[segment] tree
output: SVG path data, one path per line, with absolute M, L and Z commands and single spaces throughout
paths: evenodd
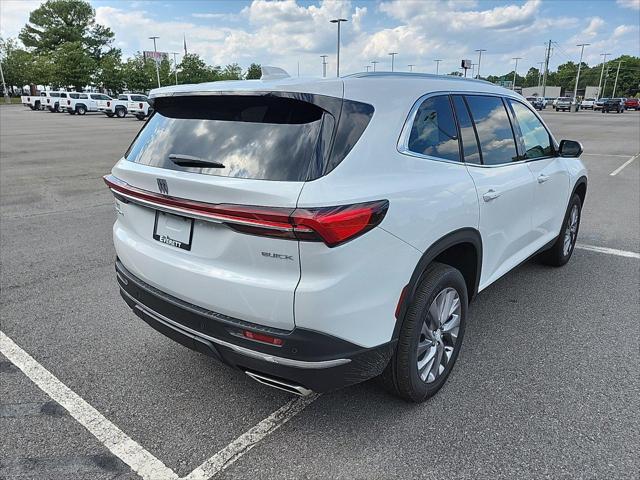
M 78 42 L 88 49 L 89 55 L 96 60 L 100 59 L 105 49 L 110 50 L 114 35 L 110 29 L 95 23 L 95 11 L 88 2 L 81 0 L 48 0 L 31 12 L 29 17 L 29 21 L 20 32 L 19 38 L 27 48 L 39 54 L 51 53 L 66 43 Z
M 452 76 L 456 76 L 461 77 L 462 75 L 462 73 L 458 71 L 453 71 L 447 75 Z
M 123 67 L 121 59 L 121 54 L 119 50 L 114 50 L 114 51 L 104 56 L 99 62 L 96 77 L 96 84 L 100 85 L 106 90 L 115 94 L 121 93 L 125 86 Z
M 156 73 L 154 61 L 150 59 L 145 59 L 139 51 L 133 58 L 129 58 L 123 65 L 123 79 L 128 89 L 134 92 L 146 92 L 157 87 Z
M 222 71 L 222 80 L 238 80 L 242 79 L 242 69 L 237 63 L 233 63 L 226 66 Z
M 81 41 L 63 43 L 54 53 L 55 74 L 59 84 L 63 87 L 73 86 L 77 91 L 81 91 L 85 86 L 89 84 L 96 69 L 96 62 L 85 50 Z
M 16 40 L 10 38 L 5 40 L 0 37 L 0 56 L 2 63 L 2 67 L 5 78 L 5 82 L 9 90 L 13 91 L 13 87 L 22 88 L 29 83 L 29 72 L 32 67 L 33 61 L 33 57 L 25 49 L 18 48 Z
M 185 54 L 179 66 L 180 73 L 179 78 L 180 83 L 199 83 L 217 80 L 219 79 L 217 72 L 208 67 L 198 54 Z
M 253 63 L 248 67 L 245 78 L 248 79 L 260 79 L 262 74 L 261 68 L 260 64 Z

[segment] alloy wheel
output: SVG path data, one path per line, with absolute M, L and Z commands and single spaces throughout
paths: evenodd
M 574 204 L 570 212 L 566 227 L 565 229 L 563 245 L 563 255 L 566 256 L 570 253 L 575 244 L 577 236 L 579 221 L 579 210 L 578 205 Z
M 417 367 L 420 378 L 427 383 L 432 383 L 443 373 L 457 346 L 457 341 L 460 324 L 461 310 L 461 302 L 459 294 L 454 288 L 448 287 L 439 292 L 434 299 L 422 324 L 417 349 Z

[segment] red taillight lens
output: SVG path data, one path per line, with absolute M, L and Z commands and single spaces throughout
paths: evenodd
M 110 101 L 107 101 L 107 107 L 110 107 L 111 103 Z
M 139 108 L 142 109 L 143 107 L 143 103 L 139 103 Z
M 133 187 L 111 175 L 104 176 L 104 181 L 114 193 L 128 200 L 136 201 L 152 208 L 156 206 L 171 209 L 176 213 L 225 224 L 236 231 L 249 234 L 305 241 L 321 241 L 330 247 L 334 247 L 365 233 L 381 223 L 388 209 L 389 202 L 384 200 L 341 206 L 313 208 L 291 208 L 233 205 L 229 204 L 213 204 L 171 197 Z
M 50 99 L 47 99 L 47 103 L 50 103 Z
M 67 105 L 70 105 L 70 100 L 67 100 Z
M 277 346 L 281 346 L 284 343 L 282 339 L 278 338 L 268 335 L 260 333 L 252 332 L 247 330 L 243 330 L 242 334 L 246 338 L 256 341 L 266 343 Z

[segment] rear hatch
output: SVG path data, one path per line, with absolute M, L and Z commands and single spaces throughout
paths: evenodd
M 304 183 L 321 175 L 325 166 L 337 116 L 313 102 L 313 96 L 292 95 L 256 94 L 157 98 L 154 105 L 155 113 L 140 132 L 125 156 L 105 179 L 116 197 L 117 220 L 114 226 L 114 241 L 118 257 L 131 272 L 154 287 L 188 302 L 231 317 L 276 328 L 291 330 L 294 326 L 294 292 L 300 277 L 298 242 L 289 221 Z M 332 101 L 340 106 L 341 98 Z

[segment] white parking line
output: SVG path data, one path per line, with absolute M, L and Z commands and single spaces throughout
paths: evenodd
M 64 384 L 0 330 L 0 352 L 5 356 L 42 390 L 60 405 L 114 454 L 129 466 L 144 479 L 155 480 L 207 480 L 225 469 L 239 459 L 261 441 L 302 411 L 319 397 L 319 394 L 312 394 L 306 397 L 296 397 L 241 435 L 186 476 L 179 479 L 177 474 L 122 431 L 83 399 Z
M 312 394 L 306 397 L 298 397 L 292 400 L 266 418 L 236 439 L 205 462 L 184 478 L 184 480 L 207 480 L 225 469 L 236 461 L 253 448 L 256 444 L 279 428 L 313 402 L 321 395 L 317 394 Z
M 615 249 L 604 247 L 593 246 L 591 245 L 577 244 L 575 248 L 606 254 L 613 255 L 630 258 L 640 259 L 640 253 L 629 251 Z
M 178 475 L 127 435 L 78 395 L 70 389 L 11 340 L 4 332 L 0 331 L 0 352 L 5 356 L 42 390 L 65 409 L 74 418 L 113 453 L 129 466 L 144 479 L 157 480 L 178 479 Z
M 615 170 L 609 174 L 611 175 L 609 176 L 615 176 L 627 166 L 633 162 L 640 154 L 636 154 L 636 155 L 632 157 Z
M 628 158 L 628 155 L 618 154 L 595 153 L 583 153 L 580 155 L 585 156 L 597 156 L 602 157 L 600 156 L 611 157 L 615 157 Z

